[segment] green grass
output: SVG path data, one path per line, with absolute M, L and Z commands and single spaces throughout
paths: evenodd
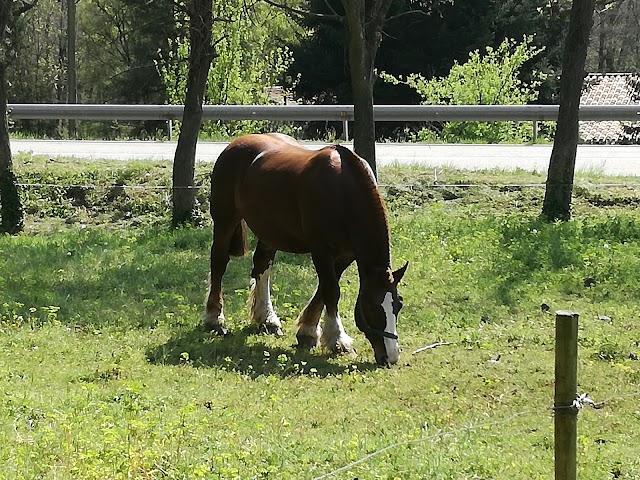
M 246 300 L 251 258 L 233 259 L 225 277 L 225 312 L 233 335 L 223 340 L 203 331 L 200 325 L 211 234 L 207 214 L 207 166 L 198 165 L 200 227 L 169 231 L 167 190 L 128 188 L 133 185 L 169 186 L 171 168 L 164 162 L 91 163 L 23 157 L 15 162 L 20 182 L 63 185 L 23 189 L 28 228 L 21 236 L 0 238 L 0 449 L 0 479 L 197 478 L 315 478 L 347 466 L 329 479 L 528 479 L 553 477 L 554 310 L 569 309 L 580 313 L 578 391 L 606 404 L 601 410 L 585 409 L 578 416 L 578 455 L 580 479 L 639 479 L 640 409 L 640 209 L 636 180 L 591 175 L 578 178 L 572 222 L 547 224 L 537 219 L 544 191 L 540 186 L 514 187 L 544 183 L 544 175 L 521 172 L 439 172 L 439 185 L 433 185 L 433 172 L 397 167 L 380 170 L 391 221 L 394 264 L 411 263 L 400 290 L 406 300 L 399 327 L 403 351 L 400 364 L 392 369 L 376 368 L 369 344 L 352 322 L 358 275 L 353 267 L 343 275 L 341 309 L 347 331 L 356 338 L 356 357 L 296 350 L 294 320 L 316 284 L 309 258 L 279 253 L 274 271 L 274 305 L 285 321 L 285 337 L 278 339 L 258 334 L 247 319 Z M 411 355 L 414 350 L 438 340 L 452 344 Z

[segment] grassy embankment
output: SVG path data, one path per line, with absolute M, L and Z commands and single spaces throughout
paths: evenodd
M 0 237 L 0 446 L 0 478 L 243 478 L 315 478 L 362 459 L 366 459 L 329 478 L 448 479 L 475 478 L 510 479 L 553 478 L 553 402 L 554 310 L 569 309 L 580 312 L 579 391 L 606 405 L 600 410 L 585 409 L 579 416 L 579 473 L 584 479 L 639 478 L 640 386 L 640 197 L 637 187 L 602 187 L 608 183 L 637 183 L 636 179 L 605 178 L 594 175 L 578 178 L 573 221 L 548 225 L 537 219 L 544 188 L 513 186 L 544 183 L 544 174 L 440 171 L 439 182 L 478 185 L 471 187 L 434 187 L 432 173 L 417 169 L 385 168 L 379 173 L 391 220 L 394 262 L 411 262 L 401 290 L 406 302 L 399 327 L 404 352 L 399 365 L 391 370 L 375 368 L 369 345 L 353 324 L 352 311 L 357 289 L 356 269 L 350 268 L 343 277 L 341 307 L 348 332 L 357 339 L 356 358 L 295 350 L 293 322 L 316 284 L 308 257 L 278 254 L 275 269 L 274 305 L 285 321 L 286 335 L 281 340 L 257 334 L 247 319 L 245 304 L 251 257 L 233 260 L 225 277 L 226 313 L 233 335 L 223 340 L 200 329 L 211 234 L 206 213 L 208 166 L 198 165 L 203 227 L 169 231 L 168 190 L 130 187 L 170 185 L 170 164 L 83 162 L 22 157 L 15 161 L 20 182 L 56 185 L 24 188 L 27 230 L 18 237 Z M 451 344 L 412 355 L 417 348 L 440 340 Z

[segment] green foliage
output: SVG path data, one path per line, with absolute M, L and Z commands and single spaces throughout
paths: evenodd
M 579 415 L 578 466 L 583 478 L 640 478 L 637 450 L 640 417 L 637 406 L 640 381 L 638 320 L 640 316 L 640 195 L 636 186 L 613 188 L 609 185 L 635 180 L 578 175 L 574 220 L 550 225 L 537 220 L 545 176 L 528 172 L 464 172 L 442 169 L 435 184 L 432 172 L 417 168 L 381 168 L 379 173 L 389 212 L 394 265 L 408 259 L 410 266 L 400 288 L 405 302 L 398 327 L 403 349 L 400 364 L 392 369 L 376 368 L 366 339 L 355 328 L 352 313 L 359 286 L 356 268 L 345 271 L 340 308 L 347 331 L 356 338 L 356 358 L 295 349 L 295 318 L 314 290 L 316 277 L 309 257 L 279 253 L 274 264 L 273 303 L 285 322 L 283 339 L 259 334 L 245 312 L 251 256 L 231 260 L 224 282 L 225 310 L 232 335 L 220 339 L 200 327 L 211 234 L 210 227 L 171 230 L 162 206 L 120 218 L 119 205 L 67 204 L 53 190 L 24 188 L 31 198 L 25 234 L 0 237 L 0 416 L 2 479 L 62 478 L 69 479 L 180 478 L 315 478 L 349 465 L 334 478 L 438 479 L 481 478 L 524 480 L 549 477 L 553 471 L 553 426 L 554 310 L 569 309 L 580 312 L 579 387 L 594 400 L 606 402 L 603 410 L 584 409 Z M 21 183 L 49 179 L 66 191 L 79 181 L 101 192 L 115 185 L 169 185 L 171 172 L 167 163 L 82 162 L 25 158 L 15 164 Z M 139 205 L 161 204 L 163 195 L 152 189 L 137 192 Z M 413 355 L 415 350 L 438 340 L 452 343 Z
M 470 53 L 468 61 L 463 64 L 455 63 L 447 77 L 427 79 L 420 74 L 410 74 L 404 79 L 383 72 L 380 75 L 383 80 L 397 85 L 401 83 L 409 86 L 420 95 L 423 104 L 436 105 L 522 105 L 535 101 L 538 96 L 537 88 L 546 75 L 535 71 L 531 83 L 522 82 L 519 75 L 524 64 L 532 59 L 545 49 L 533 46 L 533 36 L 525 36 L 522 42 L 518 43 L 514 40 L 506 39 L 495 49 L 488 46 L 482 56 L 478 49 Z M 467 141 L 481 141 L 489 143 L 530 140 L 532 136 L 532 125 L 528 122 L 446 122 L 439 131 L 427 127 L 416 134 L 419 141 L 431 141 L 438 137 L 448 142 Z
M 153 61 L 166 46 L 166 39 L 174 37 L 173 3 L 169 0 L 154 0 L 150 2 L 135 0 L 88 0 L 77 3 L 77 72 L 78 101 L 82 103 L 164 103 L 164 93 Z M 43 0 L 34 3 L 21 25 L 17 55 L 7 73 L 10 82 L 9 97 L 11 103 L 66 103 L 68 91 L 66 13 L 68 2 Z M 136 127 L 116 122 L 78 122 L 78 134 L 85 137 L 102 138 L 154 137 L 159 122 L 137 123 Z M 25 134 L 31 134 L 41 137 L 60 137 L 66 134 L 63 121 L 16 121 L 15 129 Z
M 36 3 L 32 9 L 26 14 L 24 19 L 19 20 L 17 31 L 13 32 L 14 50 L 7 74 L 11 87 L 11 103 L 52 103 L 56 102 L 60 93 L 58 82 L 63 72 L 63 68 L 59 61 L 60 46 L 64 41 L 64 34 L 50 25 L 59 25 L 62 21 L 62 11 L 60 7 L 60 3 L 54 0 L 43 0 Z M 34 41 L 29 39 L 39 39 Z
M 172 1 L 164 0 L 154 0 L 150 2 L 142 2 L 138 0 L 89 0 L 78 3 L 78 80 L 80 91 L 79 101 L 89 103 L 163 103 L 165 96 L 162 90 L 162 83 L 154 64 L 161 52 L 167 51 L 166 40 L 175 37 L 174 11 L 175 7 Z
M 265 88 L 276 84 L 291 61 L 291 54 L 288 48 L 282 44 L 277 35 L 288 31 L 290 37 L 292 27 L 288 27 L 286 16 L 277 9 L 270 8 L 262 4 L 255 4 L 249 12 L 243 1 L 215 3 L 215 18 L 220 19 L 214 23 L 213 40 L 216 46 L 216 53 L 209 74 L 204 103 L 224 105 L 267 104 L 268 100 Z M 188 69 L 189 43 L 188 36 L 184 35 L 170 41 L 170 52 L 157 63 L 165 87 L 169 104 L 184 104 Z M 205 122 L 202 128 L 203 134 L 211 136 L 235 136 L 267 129 L 267 122 L 247 121 L 235 121 L 233 122 Z
M 452 2 L 435 1 L 421 2 L 397 0 L 391 3 L 391 18 L 385 25 L 383 38 L 376 60 L 376 69 L 404 77 L 412 73 L 420 73 L 426 78 L 446 76 L 455 62 L 464 63 L 470 52 L 478 49 L 483 53 L 487 45 L 497 48 L 504 38 L 522 39 L 524 35 L 535 35 L 535 44 L 546 49 L 521 68 L 521 79 L 528 83 L 537 70 L 549 74 L 540 88 L 540 103 L 557 103 L 557 81 L 561 57 L 564 32 L 568 17 L 564 8 L 567 2 L 562 1 L 562 9 L 556 1 L 536 0 L 456 0 Z M 352 103 L 348 71 L 345 67 L 344 30 L 339 22 L 328 23 L 317 19 L 308 19 L 304 21 L 309 28 L 309 34 L 293 49 L 295 59 L 289 71 L 297 97 L 313 103 Z M 404 85 L 397 87 L 385 82 L 376 82 L 374 96 L 376 104 L 414 104 L 421 99 L 414 90 Z M 382 122 L 375 127 L 378 139 L 408 139 L 411 132 L 405 133 L 405 126 Z M 343 12 L 339 0 L 314 0 L 308 3 L 316 12 L 330 14 L 330 4 L 336 12 Z M 311 132 L 317 138 L 325 133 Z

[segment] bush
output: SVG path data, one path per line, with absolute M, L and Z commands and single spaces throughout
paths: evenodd
M 533 72 L 532 83 L 524 83 L 519 77 L 521 66 L 544 50 L 532 45 L 533 36 L 525 36 L 520 44 L 512 39 L 505 39 L 496 49 L 486 46 L 486 51 L 482 56 L 478 50 L 471 52 L 468 62 L 462 64 L 455 62 L 447 77 L 427 79 L 420 74 L 412 74 L 403 79 L 384 72 L 379 73 L 382 79 L 393 84 L 405 84 L 414 89 L 422 98 L 422 103 L 430 105 L 523 105 L 537 100 L 538 96 L 537 88 L 546 75 L 541 72 Z M 415 139 L 419 141 L 430 141 L 441 139 L 448 142 L 469 141 L 481 141 L 491 143 L 510 141 L 532 140 L 532 124 L 528 122 L 468 122 L 436 122 L 418 132 Z

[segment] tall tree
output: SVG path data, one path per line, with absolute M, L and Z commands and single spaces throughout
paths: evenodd
M 578 120 L 580 99 L 585 73 L 585 64 L 590 32 L 592 24 L 595 0 L 573 0 L 570 16 L 569 27 L 565 40 L 560 83 L 560 101 L 556 132 L 549 165 L 542 215 L 551 221 L 560 220 L 569 220 L 571 216 L 571 199 L 573 187 L 578 136 Z
M 195 202 L 194 178 L 195 172 L 195 159 L 197 140 L 202 121 L 203 103 L 209 70 L 215 54 L 215 47 L 212 42 L 213 14 L 213 0 L 190 0 L 187 4 L 189 23 L 189 63 L 183 119 L 173 163 L 173 211 L 172 222 L 175 227 L 192 221 Z
M 263 0 L 268 4 L 281 8 L 301 17 L 338 22 L 344 26 L 349 75 L 354 109 L 354 150 L 368 162 L 375 174 L 376 169 L 374 107 L 373 92 L 375 80 L 374 70 L 376 57 L 383 38 L 383 28 L 394 0 L 341 0 L 342 11 L 338 11 L 330 1 L 325 1 L 324 6 L 329 13 L 317 13 L 294 8 L 283 1 Z M 435 1 L 408 2 L 429 5 Z
M 19 17 L 33 7 L 35 3 L 28 2 L 23 0 L 0 0 L 0 109 L 2 113 L 0 124 L 0 215 L 1 219 L 0 232 L 6 232 L 12 234 L 18 233 L 23 227 L 23 213 L 15 176 L 13 169 L 7 118 L 7 81 L 6 72 L 11 58 L 16 51 L 15 34 Z
M 353 134 L 355 151 L 368 161 L 375 174 L 376 170 L 375 129 L 373 91 L 375 79 L 374 71 L 376 56 L 382 40 L 382 31 L 390 7 L 393 0 L 377 0 L 373 2 L 367 2 L 363 0 L 342 0 L 342 4 L 345 11 L 348 47 L 349 69 L 354 108 L 354 127 Z

